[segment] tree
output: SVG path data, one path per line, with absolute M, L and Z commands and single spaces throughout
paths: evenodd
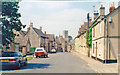
M 18 12 L 19 5 L 18 7 L 19 2 L 2 2 L 2 24 L 0 25 L 2 29 L 2 43 L 3 47 L 5 44 L 6 46 L 12 42 L 14 42 L 15 33 L 14 35 L 13 30 L 19 31 L 23 28 L 25 28 L 25 25 L 22 25 L 22 24 L 19 18 L 21 17 L 21 14 L 19 13 Z

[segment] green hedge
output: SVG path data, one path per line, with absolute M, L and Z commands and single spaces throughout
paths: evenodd
M 30 49 L 30 53 L 34 53 L 36 48 L 37 47 L 31 47 Z

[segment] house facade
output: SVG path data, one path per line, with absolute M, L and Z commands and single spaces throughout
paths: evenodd
M 95 24 L 92 29 L 92 57 L 97 58 L 95 59 L 99 59 L 105 62 L 113 61 L 117 62 L 118 56 L 118 49 L 120 41 L 118 40 L 120 39 L 119 36 L 120 36 L 119 31 L 118 31 L 120 27 L 119 26 L 119 22 L 118 20 L 120 19 L 119 14 L 120 16 L 120 6 L 115 9 L 114 5 L 110 7 L 110 13 L 104 16 L 100 15 L 96 20 L 94 23 Z
M 14 34 L 16 34 L 14 41 L 14 44 L 10 46 L 14 46 L 10 48 L 14 48 L 10 50 L 20 51 L 23 55 L 25 55 L 30 52 L 30 49 L 31 45 L 30 41 L 28 37 L 24 37 L 26 33 L 26 31 L 21 31 L 23 30 L 19 31 L 15 31 L 14 29 Z
M 55 38 L 54 34 L 46 34 L 46 31 L 45 33 L 46 38 L 47 36 L 46 43 L 46 50 L 49 52 L 53 49 L 55 48 Z
M 89 53 L 88 52 L 89 49 L 87 48 L 86 39 L 86 31 L 88 28 L 88 22 L 84 22 L 83 26 L 82 24 L 80 28 L 79 27 L 78 35 L 75 40 L 75 50 L 76 50 L 80 53 L 84 55 L 88 56 Z M 92 24 L 91 17 L 90 19 L 90 26 Z
M 45 36 L 43 32 L 42 31 L 42 27 L 40 27 L 40 29 L 35 28 L 33 27 L 33 23 L 30 23 L 30 25 L 27 29 L 27 31 L 24 37 L 28 37 L 30 41 L 31 45 L 31 47 L 44 47 L 45 43 L 44 45 Z
M 62 35 L 59 35 L 59 37 L 55 39 L 55 47 L 57 47 L 58 52 L 70 52 L 73 46 L 72 42 L 73 44 L 72 39 L 72 38 L 73 37 L 69 36 L 68 35 L 68 31 L 63 37 Z M 65 39 L 64 36 L 66 36 L 67 35 L 67 37 Z M 64 31 L 64 33 L 65 33 L 65 32 Z

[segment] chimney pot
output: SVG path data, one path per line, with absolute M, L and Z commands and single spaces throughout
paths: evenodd
M 115 9 L 114 2 L 113 2 L 110 7 L 109 9 L 109 13 L 110 13 Z
M 40 31 L 42 31 L 42 27 L 40 25 Z
M 98 17 L 99 13 L 95 11 L 94 14 L 94 20 Z
M 44 33 L 46 36 L 46 31 Z
M 100 12 L 100 16 L 104 16 L 105 14 L 105 8 L 101 3 Z
M 31 21 L 30 26 L 31 27 L 33 27 L 33 23 Z

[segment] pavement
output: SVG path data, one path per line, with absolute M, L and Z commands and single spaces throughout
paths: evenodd
M 86 62 L 89 66 L 90 67 L 98 73 L 118 73 L 118 63 L 109 63 L 105 64 L 99 61 L 84 55 L 78 52 L 74 51 L 70 52 L 74 55 L 78 56 L 78 57 Z
M 80 58 L 68 52 L 64 52 L 66 53 L 61 53 L 49 54 L 49 57 L 47 58 L 35 58 L 31 60 L 28 61 L 28 65 L 24 67 L 21 67 L 21 69 L 15 70 L 2 70 L 2 73 L 96 73 L 96 71 L 95 71 L 88 66 L 87 63 Z

